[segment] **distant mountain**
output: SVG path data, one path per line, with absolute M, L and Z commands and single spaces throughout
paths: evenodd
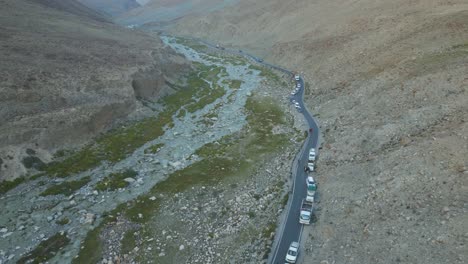
M 98 11 L 109 15 L 113 17 L 120 15 L 126 12 L 135 8 L 140 7 L 139 1 L 133 0 L 77 0 L 87 6 L 93 9 Z

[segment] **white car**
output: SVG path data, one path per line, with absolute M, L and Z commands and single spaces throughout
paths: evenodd
M 306 182 L 307 186 L 315 184 L 315 182 L 312 176 L 308 176 L 306 179 Z
M 301 84 L 299 83 L 297 83 L 297 88 L 301 88 Z
M 298 102 L 294 102 L 296 108 L 300 108 L 300 104 Z
M 309 161 L 315 161 L 316 157 L 315 148 L 311 148 L 309 152 L 309 158 L 308 156 Z
M 299 243 L 297 242 L 291 242 L 290 246 L 287 252 L 286 257 L 285 259 L 287 263 L 296 263 L 297 258 L 299 249 Z
M 310 152 L 308 158 L 309 161 L 315 161 L 316 157 L 315 152 Z
M 313 172 L 314 170 L 314 163 L 312 162 L 308 162 L 307 165 L 309 169 L 310 172 Z
M 296 81 L 299 81 L 300 80 L 300 76 L 299 75 L 295 75 L 294 77 Z
M 291 92 L 291 95 L 296 95 L 296 93 L 298 92 L 295 91 Z

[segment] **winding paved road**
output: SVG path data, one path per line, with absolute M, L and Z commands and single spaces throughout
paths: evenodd
M 288 203 L 285 209 L 287 213 L 285 222 L 281 223 L 276 234 L 275 240 L 272 251 L 269 257 L 268 263 L 274 264 L 285 263 L 285 257 L 291 242 L 296 241 L 300 242 L 301 235 L 303 230 L 303 225 L 299 223 L 299 219 L 300 209 L 302 201 L 306 196 L 307 191 L 305 182 L 307 175 L 303 167 L 307 165 L 308 153 L 310 148 L 315 148 L 317 153 L 317 159 L 319 154 L 319 136 L 320 132 L 318 123 L 308 110 L 304 104 L 303 99 L 305 88 L 305 84 L 302 77 L 295 83 L 301 85 L 299 92 L 295 95 L 291 97 L 291 102 L 293 99 L 299 102 L 304 117 L 309 127 L 312 131 L 307 138 L 304 144 L 292 170 L 293 184 L 292 193 L 290 193 Z M 266 66 L 283 72 L 288 74 L 292 77 L 293 73 L 283 68 L 265 62 L 261 59 L 244 51 L 229 49 L 222 50 L 232 54 L 242 55 L 250 58 L 257 62 Z M 217 46 L 200 39 L 196 39 L 210 47 L 215 48 Z
M 285 224 L 280 226 L 277 236 L 276 242 L 273 246 L 272 254 L 270 255 L 268 263 L 276 264 L 279 263 L 284 263 L 286 254 L 291 242 L 296 241 L 300 242 L 301 235 L 303 229 L 303 225 L 299 223 L 299 219 L 300 209 L 302 201 L 306 196 L 307 191 L 306 186 L 306 182 L 307 173 L 303 170 L 307 162 L 309 149 L 313 147 L 316 149 L 318 157 L 319 145 L 319 125 L 307 109 L 303 102 L 304 86 L 304 82 L 302 78 L 296 82 L 301 84 L 300 90 L 292 99 L 296 100 L 300 105 L 302 109 L 302 113 L 305 118 L 309 128 L 312 128 L 312 131 L 307 138 L 295 163 L 292 174 L 294 183 L 293 186 L 292 193 L 290 193 L 288 204 L 286 210 L 287 214 Z
M 301 235 L 304 227 L 299 221 L 300 208 L 302 201 L 306 196 L 306 182 L 307 173 L 303 170 L 307 163 L 309 148 L 315 147 L 317 155 L 317 161 L 319 154 L 319 136 L 320 132 L 318 123 L 305 106 L 303 100 L 305 85 L 302 77 L 295 83 L 301 85 L 299 92 L 295 95 L 291 97 L 291 102 L 293 99 L 300 103 L 301 111 L 309 127 L 313 130 L 308 136 L 297 157 L 292 169 L 293 185 L 285 211 L 286 211 L 285 221 L 281 223 L 277 230 L 275 240 L 273 244 L 271 253 L 267 262 L 273 264 L 285 263 L 285 257 L 291 242 L 296 241 L 300 242 Z M 264 62 L 262 59 L 241 50 L 223 48 L 222 51 L 237 55 L 241 55 L 250 58 L 258 63 L 285 73 L 292 77 L 293 73 L 281 67 Z M 201 39 L 190 37 L 189 38 L 198 41 L 212 48 L 217 49 L 216 45 Z M 303 254 L 300 250 L 299 255 Z M 300 260 L 300 255 L 297 259 Z

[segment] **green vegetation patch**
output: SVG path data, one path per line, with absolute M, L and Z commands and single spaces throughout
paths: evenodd
M 129 185 L 129 182 L 125 181 L 126 178 L 131 178 L 135 177 L 138 173 L 135 171 L 131 169 L 124 170 L 126 171 L 116 173 L 112 173 L 107 176 L 96 184 L 95 189 L 101 191 L 110 191 L 115 190 L 120 188 L 124 188 Z
M 223 84 L 227 85 L 228 86 L 232 89 L 239 89 L 241 85 L 244 82 L 240 80 L 231 80 L 225 79 L 224 81 L 223 79 Z
M 235 66 L 243 66 L 247 65 L 247 60 L 245 58 L 241 57 L 236 57 L 232 56 L 230 57 L 223 57 L 223 61 L 231 64 Z
M 69 181 L 58 184 L 50 187 L 40 194 L 42 196 L 54 195 L 63 194 L 63 195 L 68 196 L 74 193 L 74 192 L 82 187 L 91 181 L 91 177 L 87 176 L 75 181 Z
M 70 223 L 70 219 L 69 219 L 65 217 L 63 218 L 62 218 L 56 221 L 57 224 L 60 225 L 65 225 L 69 223 Z
M 136 238 L 134 230 L 130 230 L 126 232 L 120 242 L 121 242 L 121 250 L 120 248 L 121 255 L 126 254 L 132 251 L 136 246 L 136 242 L 137 238 Z
M 69 244 L 70 240 L 65 233 L 62 234 L 58 233 L 53 236 L 42 242 L 32 251 L 18 260 L 17 263 L 21 264 L 26 263 L 42 263 L 50 259 L 57 254 L 60 249 Z
M 265 238 L 270 238 L 271 234 L 272 232 L 273 234 L 276 230 L 277 226 L 276 222 L 270 222 L 262 231 L 262 237 Z
M 259 75 L 266 78 L 267 79 L 277 83 L 281 83 L 281 80 L 279 76 L 270 69 L 266 67 L 262 67 L 254 65 L 250 65 L 249 68 L 250 69 L 260 71 L 260 73 Z
M 102 244 L 99 236 L 104 225 L 104 223 L 99 226 L 88 232 L 85 239 L 81 244 L 81 248 L 79 253 L 77 257 L 73 259 L 72 264 L 93 264 L 101 262 L 102 250 Z
M 99 165 L 102 159 L 99 154 L 99 147 L 93 148 L 93 146 L 86 146 L 84 148 L 59 162 L 55 161 L 47 164 L 44 170 L 48 175 L 60 177 L 65 177 L 71 174 L 81 172 Z
M 287 205 L 289 197 L 289 193 L 286 193 L 283 197 L 281 203 L 281 204 L 283 208 Z
M 25 179 L 24 177 L 20 177 L 10 181 L 4 181 L 0 182 L 0 194 L 3 194 L 14 188 L 25 181 Z
M 183 115 L 179 112 L 180 117 L 185 116 L 185 110 L 189 113 L 193 113 L 212 103 L 217 99 L 225 95 L 225 90 L 220 86 L 217 83 L 220 78 L 220 75 L 226 71 L 225 67 L 213 66 L 209 66 L 199 63 L 193 63 L 197 68 L 197 70 L 191 73 L 187 78 L 187 87 L 174 94 L 165 97 L 162 101 L 167 110 L 175 113 L 182 106 L 186 106 Z
M 202 44 L 201 43 L 194 40 L 189 39 L 185 38 L 177 37 L 179 38 L 175 38 L 175 42 L 181 45 L 183 45 L 191 48 L 197 51 L 202 51 L 206 50 L 207 46 Z

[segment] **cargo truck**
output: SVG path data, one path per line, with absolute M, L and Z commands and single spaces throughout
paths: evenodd
M 313 207 L 313 203 L 311 202 L 309 202 L 304 199 L 303 199 L 300 212 L 300 216 L 299 223 L 304 224 L 310 224 Z

